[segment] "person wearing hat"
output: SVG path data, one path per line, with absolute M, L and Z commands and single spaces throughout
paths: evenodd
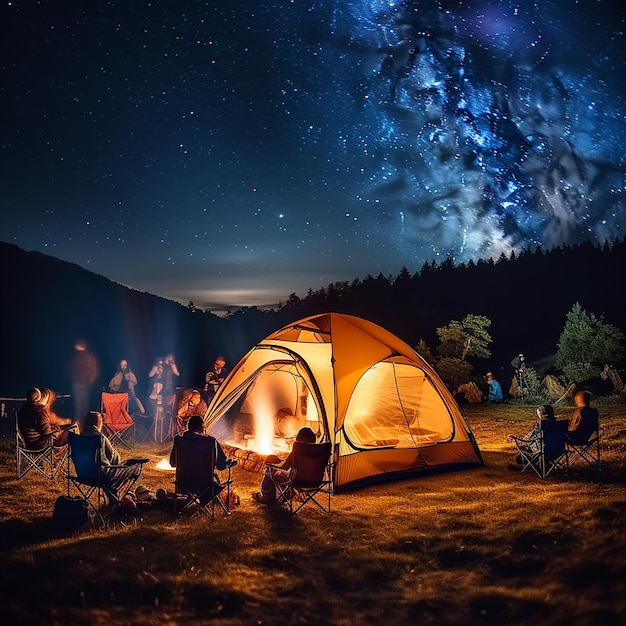
M 70 418 L 62 418 L 52 411 L 52 404 L 56 396 L 50 389 L 44 388 L 40 390 L 32 386 L 27 392 L 26 401 L 19 409 L 17 415 L 18 426 L 28 449 L 38 450 L 49 445 L 51 436 L 53 437 L 54 445 L 58 447 L 64 446 L 67 442 L 68 432 L 74 424 Z
M 488 387 L 488 394 L 487 403 L 497 403 L 502 402 L 503 398 L 503 392 L 500 383 L 496 380 L 491 372 L 486 373 L 486 380 Z

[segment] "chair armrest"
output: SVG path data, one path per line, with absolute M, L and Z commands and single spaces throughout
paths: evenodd
M 135 458 L 133 459 L 129 459 L 120 464 L 113 464 L 101 463 L 101 467 L 108 469 L 118 470 L 127 469 L 137 465 L 143 465 L 150 461 L 146 458 Z
M 132 458 L 124 461 L 121 465 L 124 466 L 129 466 L 148 463 L 150 459 L 146 458 Z
M 541 440 L 541 436 L 534 437 L 528 438 L 522 437 L 518 437 L 513 435 L 509 435 L 509 438 L 513 439 L 516 442 L 524 443 L 528 444 L 529 443 L 538 442 Z

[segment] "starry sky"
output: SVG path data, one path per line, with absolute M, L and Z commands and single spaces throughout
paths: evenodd
M 271 306 L 339 281 L 420 270 L 425 262 L 487 258 L 523 248 L 602 240 L 626 235 L 626 12 L 619 4 L 593 0 L 509 1 L 223 0 L 11 1 L 0 6 L 0 240 L 51 255 L 140 290 L 212 310 L 246 306 Z

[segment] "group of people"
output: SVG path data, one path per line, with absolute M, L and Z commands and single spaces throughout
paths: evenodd
M 60 448 L 68 444 L 68 434 L 71 429 L 82 437 L 100 437 L 100 453 L 103 476 L 110 478 L 110 486 L 117 489 L 122 486 L 115 482 L 119 476 L 119 466 L 124 464 L 119 453 L 103 431 L 104 418 L 100 411 L 87 411 L 80 426 L 77 421 L 57 415 L 53 407 L 56 397 L 53 391 L 47 388 L 39 389 L 34 387 L 28 390 L 26 400 L 19 409 L 17 415 L 18 426 L 28 449 L 40 449 L 54 442 L 55 446 Z M 266 469 L 260 491 L 253 494 L 253 498 L 259 503 L 272 504 L 276 502 L 276 486 L 287 482 L 293 459 L 293 452 L 281 463 L 280 458 L 270 455 L 266 460 Z M 204 433 L 204 425 L 203 416 L 193 414 L 187 421 L 185 430 L 179 436 L 189 439 L 208 437 L 215 448 L 215 467 L 220 471 L 236 463 L 227 458 L 220 443 L 213 437 Z M 301 428 L 295 440 L 315 443 L 316 434 L 309 428 Z M 177 464 L 177 447 L 174 443 L 170 455 L 170 463 L 174 468 Z M 216 475 L 214 479 L 215 493 L 219 493 L 222 487 Z M 122 384 L 119 376 L 116 383 Z M 223 370 L 225 363 L 219 364 Z M 130 372 L 129 368 L 122 368 Z
M 127 359 L 120 359 L 119 368 L 109 382 L 108 387 L 111 392 L 116 393 L 128 392 L 130 413 L 154 416 L 160 405 L 173 414 L 177 385 L 180 374 L 174 355 L 170 353 L 165 356 L 156 358 L 148 374 L 148 390 L 146 399 L 147 411 L 137 394 L 136 388 L 138 384 L 137 378 L 130 366 Z M 216 356 L 212 369 L 206 372 L 203 383 L 196 391 L 207 406 L 227 375 L 226 360 L 223 356 Z

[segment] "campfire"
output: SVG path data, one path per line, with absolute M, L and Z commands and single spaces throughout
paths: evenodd
M 164 457 L 162 460 L 157 463 L 156 468 L 160 470 L 170 471 L 174 471 L 176 469 L 175 468 L 171 466 L 168 459 Z

